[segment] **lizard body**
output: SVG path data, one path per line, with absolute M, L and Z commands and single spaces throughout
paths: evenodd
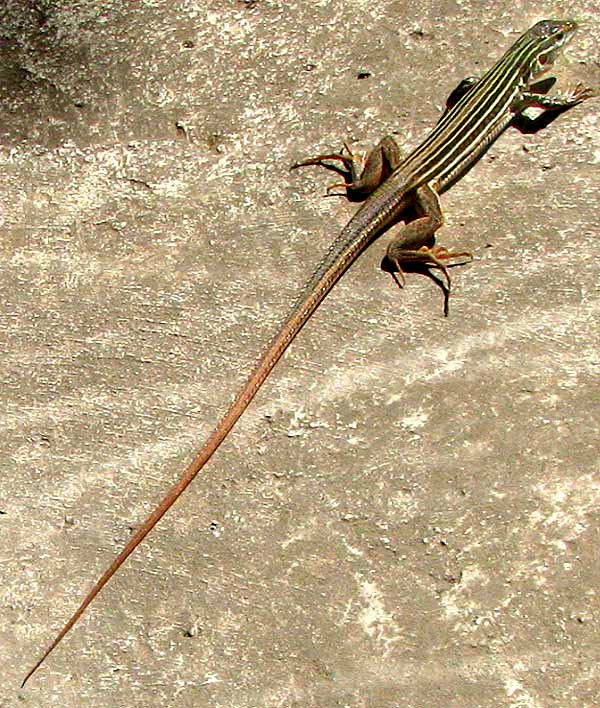
M 391 138 L 385 138 L 366 160 L 364 171 L 360 175 L 352 155 L 322 155 L 294 165 L 320 164 L 327 159 L 340 160 L 353 178 L 347 189 L 369 196 L 331 245 L 327 254 L 301 292 L 291 310 L 231 405 L 194 459 L 99 579 L 23 681 L 23 686 L 56 647 L 123 563 L 175 502 L 216 451 L 250 403 L 280 358 L 336 283 L 364 250 L 411 207 L 417 217 L 403 226 L 388 247 L 386 259 L 396 273 L 402 276 L 401 264 L 419 262 L 441 270 L 446 278 L 446 302 L 451 282 L 444 261 L 465 254 L 450 253 L 435 243 L 434 235 L 443 223 L 438 196 L 462 176 L 506 127 L 528 107 L 535 106 L 553 110 L 565 109 L 588 98 L 591 92 L 579 84 L 572 93 L 554 97 L 528 91 L 534 79 L 551 66 L 556 55 L 577 27 L 571 20 L 545 20 L 531 27 L 480 80 L 470 79 L 452 95 L 455 100 L 426 139 L 404 159 L 400 158 L 397 148 Z

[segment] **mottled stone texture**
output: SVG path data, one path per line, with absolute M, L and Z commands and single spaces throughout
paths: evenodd
M 0 571 L 0 706 L 298 708 L 486 707 L 577 708 L 599 705 L 599 572 L 598 213 L 599 101 L 590 99 L 533 136 L 510 130 L 442 201 L 447 221 L 438 241 L 475 254 L 474 263 L 452 271 L 455 286 L 448 320 L 442 317 L 442 292 L 428 279 L 413 273 L 402 291 L 379 268 L 386 236 L 365 253 L 308 325 L 223 448 L 23 692 L 17 689 L 22 677 L 92 583 L 177 476 L 220 416 L 312 269 L 357 205 L 323 195 L 333 176 L 315 168 L 289 173 L 291 162 L 348 143 L 360 151 L 392 132 L 405 150 L 415 145 L 439 117 L 445 97 L 462 77 L 483 72 L 539 16 L 528 3 L 256 0 L 4 1 L 0 14 Z M 582 78 L 598 89 L 600 18 L 596 2 L 561 3 L 561 12 L 583 23 L 559 68 L 561 87 Z

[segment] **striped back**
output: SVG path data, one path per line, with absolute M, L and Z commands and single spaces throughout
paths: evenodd
M 556 54 L 577 27 L 573 21 L 544 20 L 531 27 L 477 83 L 445 114 L 431 133 L 399 166 L 397 175 L 409 176 L 411 188 L 431 182 L 439 189 L 449 183 L 454 175 L 465 170 L 489 144 L 488 136 L 496 137 L 498 123 L 504 123 L 516 98 L 529 81 L 551 66 Z

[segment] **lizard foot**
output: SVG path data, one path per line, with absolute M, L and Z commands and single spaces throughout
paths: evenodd
M 469 252 L 451 252 L 442 246 L 423 247 L 417 250 L 408 250 L 394 253 L 394 256 L 386 255 L 383 260 L 382 267 L 385 271 L 390 272 L 399 287 L 404 287 L 406 282 L 406 276 L 400 264 L 416 263 L 440 270 L 444 277 L 444 281 L 440 281 L 427 272 L 426 273 L 435 280 L 444 292 L 444 316 L 448 317 L 449 307 L 449 298 L 452 286 L 451 278 L 448 268 L 455 265 L 462 265 L 472 260 L 474 256 Z M 457 258 L 468 259 L 446 265 L 444 261 L 453 260 Z
M 420 263 L 441 270 L 444 275 L 449 291 L 451 287 L 451 280 L 448 269 L 444 261 L 458 259 L 468 259 L 457 263 L 451 263 L 450 266 L 463 264 L 469 262 L 473 259 L 473 255 L 469 252 L 452 252 L 443 246 L 424 246 L 417 250 L 408 250 L 396 251 L 393 256 L 388 254 L 384 259 L 383 265 L 383 269 L 399 277 L 401 286 L 405 285 L 405 275 L 400 264 L 413 263 Z
M 319 165 L 336 172 L 343 177 L 352 180 L 350 181 L 339 182 L 329 185 L 326 189 L 326 195 L 331 197 L 331 192 L 335 189 L 341 189 L 352 190 L 354 186 L 354 176 L 357 170 L 357 163 L 362 163 L 362 161 L 354 155 L 345 141 L 339 153 L 332 153 L 322 154 L 294 163 L 290 169 L 295 169 L 306 166 Z M 342 166 L 327 164 L 329 162 L 341 162 Z

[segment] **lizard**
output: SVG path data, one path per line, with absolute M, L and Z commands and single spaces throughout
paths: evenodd
M 368 246 L 395 223 L 405 221 L 388 245 L 385 260 L 389 270 L 403 280 L 402 264 L 413 263 L 440 270 L 445 280 L 446 302 L 452 285 L 445 261 L 471 254 L 451 252 L 435 243 L 435 235 L 444 222 L 439 196 L 465 174 L 497 137 L 530 106 L 552 111 L 566 110 L 592 96 L 589 88 L 580 83 L 568 92 L 548 96 L 547 90 L 536 90 L 536 79 L 550 68 L 566 42 L 570 40 L 577 27 L 574 20 L 542 20 L 527 30 L 481 78 L 468 77 L 451 94 L 445 113 L 427 137 L 407 157 L 402 157 L 394 139 L 386 136 L 365 159 L 362 172 L 357 159 L 349 151 L 319 156 L 297 163 L 294 167 L 340 161 L 352 180 L 343 184 L 349 192 L 366 198 L 336 239 L 298 296 L 287 316 L 222 418 L 177 482 L 173 485 L 100 577 L 24 679 L 23 686 L 73 627 L 102 589 L 176 501 L 216 451 L 245 411 L 279 360 L 332 288 Z

